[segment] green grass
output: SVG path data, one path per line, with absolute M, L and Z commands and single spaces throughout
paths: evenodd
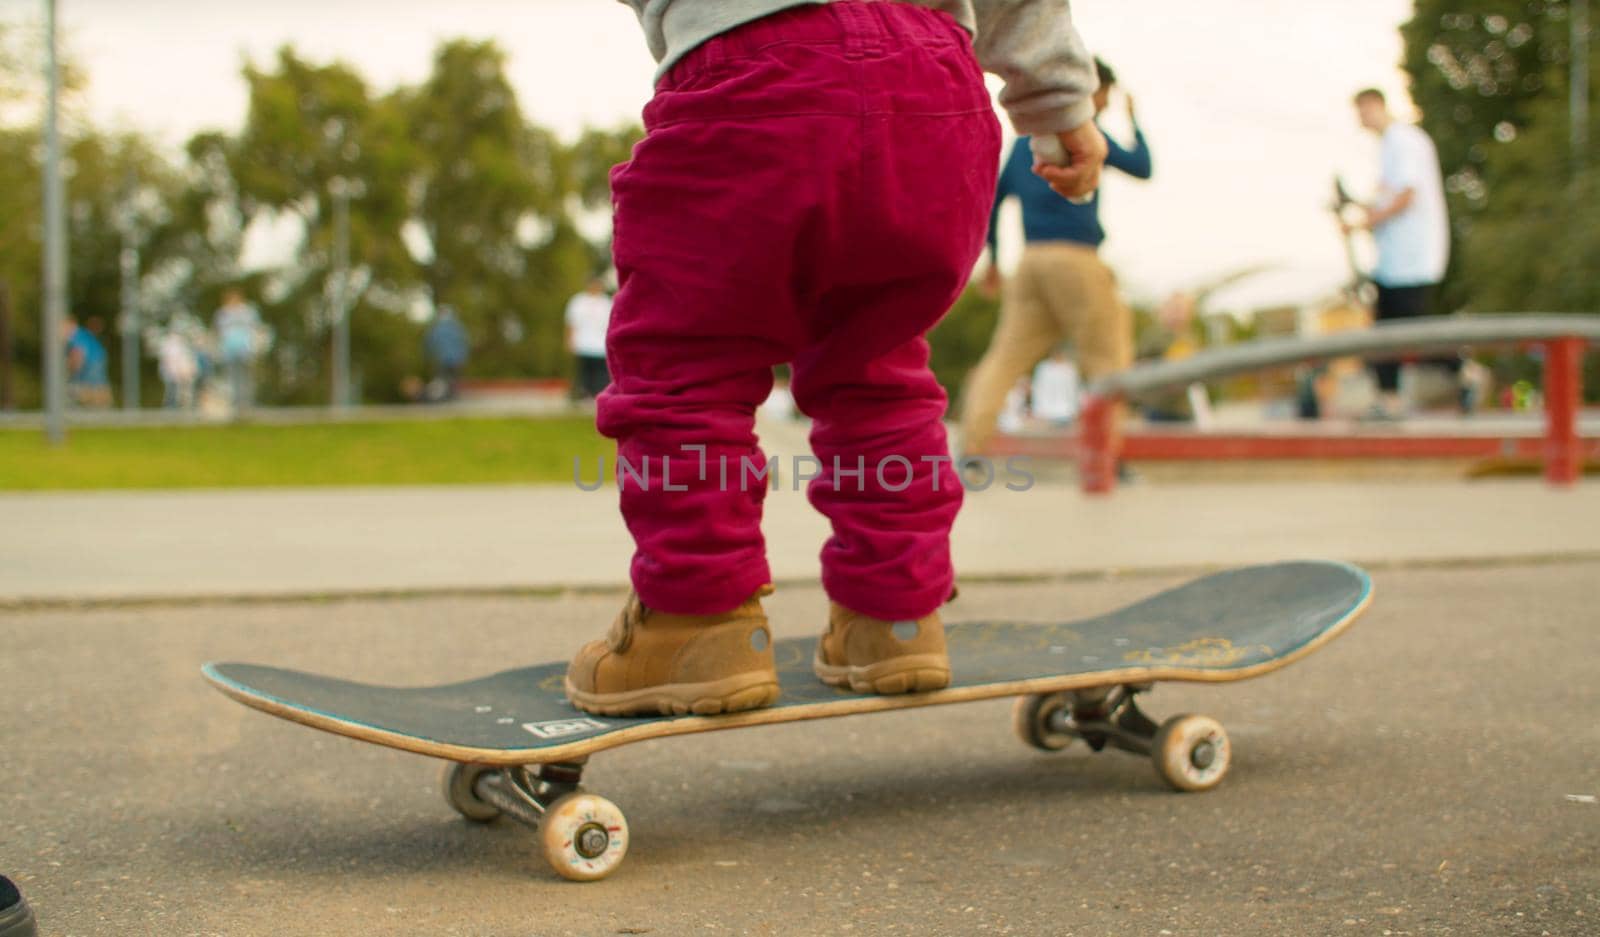
M 0 430 L 0 490 L 162 489 L 244 487 L 518 483 L 572 483 L 575 457 L 582 459 L 583 478 L 593 482 L 597 459 L 603 455 L 610 470 L 614 445 L 597 434 L 589 416 L 536 419 L 476 419 L 312 424 L 121 428 L 70 428 L 66 445 L 52 449 L 39 430 Z

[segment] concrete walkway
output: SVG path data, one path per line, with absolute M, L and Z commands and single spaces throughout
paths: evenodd
M 0 494 L 0 603 L 199 597 L 276 596 L 622 586 L 632 545 L 615 510 L 615 490 L 586 493 L 572 486 Z M 1317 556 L 1377 564 L 1422 564 L 1502 558 L 1600 556 L 1600 486 L 1555 492 L 1532 480 L 1485 482 L 1304 482 L 1134 485 L 1105 500 L 1085 497 L 1068 483 L 1041 484 L 1024 493 L 996 489 L 971 495 L 956 529 L 955 553 L 963 577 L 1068 576 L 1134 569 L 1184 569 Z M 788 486 L 769 497 L 765 527 L 774 574 L 782 582 L 814 581 L 826 523 Z

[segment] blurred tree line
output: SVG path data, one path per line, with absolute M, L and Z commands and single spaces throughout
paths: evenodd
M 275 333 L 271 353 L 263 362 L 263 399 L 270 403 L 318 403 L 328 399 L 334 186 L 351 192 L 352 344 L 362 400 L 395 400 L 405 376 L 422 373 L 421 334 L 433 308 L 455 306 L 473 339 L 472 377 L 559 376 L 570 368 L 562 341 L 564 301 L 607 262 L 608 170 L 627 157 L 640 129 L 588 130 L 564 143 L 524 114 L 506 75 L 506 56 L 494 43 L 457 40 L 438 47 L 430 75 L 419 84 L 379 93 L 348 65 L 310 62 L 284 47 L 273 62 L 244 68 L 250 99 L 242 128 L 198 134 L 176 155 L 137 134 L 100 132 L 84 119 L 73 97 L 82 72 L 67 67 L 67 159 L 70 238 L 69 303 L 73 314 L 114 324 L 118 305 L 118 257 L 125 231 L 139 243 L 144 321 L 158 325 L 183 317 L 208 324 L 224 288 L 241 285 Z M 1442 298 L 1446 309 L 1600 311 L 1600 186 L 1600 83 L 1591 69 L 1591 130 L 1587 151 L 1576 160 L 1567 142 L 1573 0 L 1418 0 L 1403 33 L 1412 94 L 1439 149 L 1452 209 L 1456 248 Z M 15 406 L 38 402 L 40 278 L 39 55 L 30 35 L 0 22 L 0 304 L 8 304 Z M 991 336 L 996 306 L 970 289 L 931 336 L 933 369 L 953 395 Z M 246 245 L 265 228 L 292 242 L 281 265 L 245 270 Z M 114 387 L 120 385 L 114 326 L 107 333 Z M 146 400 L 155 395 L 154 363 L 145 356 Z
M 570 366 L 564 343 L 564 305 L 590 278 L 608 268 L 609 168 L 626 159 L 641 132 L 636 126 L 587 131 L 567 143 L 526 116 L 507 77 L 505 53 L 493 42 L 455 40 L 438 47 L 430 75 L 419 84 L 379 93 L 348 65 L 311 63 L 286 46 L 270 64 L 244 67 L 249 96 L 244 123 L 236 132 L 208 131 L 189 139 L 182 154 L 169 154 L 139 134 L 105 134 L 82 117 L 72 92 L 82 84 L 78 71 L 68 69 L 65 139 L 70 241 L 69 310 L 81 320 L 104 320 L 114 386 L 120 386 L 118 341 L 119 256 L 125 231 L 141 250 L 141 311 L 147 328 L 180 321 L 209 325 L 224 289 L 238 285 L 257 306 L 274 336 L 261 366 L 262 398 L 267 403 L 319 403 L 328 400 L 333 290 L 333 191 L 342 186 L 351 196 L 350 222 L 352 367 L 361 400 L 397 400 L 404 377 L 424 373 L 421 336 L 436 307 L 454 306 L 472 338 L 469 375 L 481 377 L 564 376 Z M 0 303 L 9 300 L 15 406 L 38 405 L 41 221 L 38 51 L 23 31 L 0 23 Z M 245 269 L 247 243 L 266 232 L 287 259 L 265 269 Z M 153 399 L 157 378 L 146 348 L 144 399 Z
M 1569 91 L 1572 48 L 1571 16 L 1575 4 L 1588 3 L 1591 58 L 1597 9 L 1593 0 L 1415 0 L 1413 19 L 1403 27 L 1406 69 L 1424 127 L 1436 142 L 1447 185 L 1455 236 L 1454 257 L 1445 286 L 1446 308 L 1485 311 L 1545 311 L 1600 312 L 1600 205 L 1600 62 L 1593 62 L 1589 76 L 1589 140 L 1581 154 L 1570 147 Z

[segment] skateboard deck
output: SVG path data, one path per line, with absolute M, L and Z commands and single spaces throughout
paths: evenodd
M 1357 567 L 1331 562 L 1295 562 L 1252 567 L 1209 575 L 1108 614 L 1060 624 L 997 621 L 947 625 L 953 683 L 943 691 L 899 696 L 869 696 L 821 684 L 811 671 L 815 637 L 787 639 L 774 643 L 782 694 L 770 709 L 714 716 L 600 717 L 578 712 L 563 696 L 564 661 L 515 669 L 474 680 L 424 688 L 384 687 L 278 668 L 238 663 L 209 663 L 202 672 L 219 690 L 250 707 L 330 732 L 434 757 L 496 765 L 567 761 L 635 741 L 687 733 L 1110 685 L 1170 680 L 1216 682 L 1242 680 L 1275 670 L 1314 650 L 1357 617 L 1371 599 L 1370 579 Z
M 266 713 L 340 735 L 455 762 L 445 778 L 445 797 L 466 818 L 483 821 L 505 814 L 540 829 L 546 856 L 561 875 L 582 880 L 602 877 L 616 867 L 626 849 L 626 824 L 615 804 L 578 789 L 585 760 L 594 753 L 650 738 L 1016 696 L 1015 729 L 1029 745 L 1054 751 L 1079 738 L 1098 750 L 1108 746 L 1155 757 L 1157 772 L 1179 790 L 1205 790 L 1219 782 L 1229 763 L 1227 734 L 1208 716 L 1180 716 L 1159 726 L 1139 711 L 1133 697 L 1160 681 L 1230 682 L 1267 674 L 1304 657 L 1343 631 L 1371 603 L 1372 585 L 1364 570 L 1337 562 L 1292 562 L 1250 567 L 1205 576 L 1110 613 L 1063 623 L 980 621 L 947 625 L 953 680 L 945 690 L 896 696 L 870 696 L 824 685 L 811 673 L 815 636 L 775 642 L 782 695 L 772 708 L 712 716 L 600 717 L 577 711 L 563 696 L 564 661 L 508 670 L 478 679 L 432 687 L 385 687 L 285 669 L 241 663 L 208 663 L 203 675 L 227 696 Z

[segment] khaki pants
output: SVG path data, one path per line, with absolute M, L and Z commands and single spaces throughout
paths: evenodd
M 981 454 L 994 429 L 1008 390 L 1062 342 L 1068 342 L 1085 384 L 1132 364 L 1133 317 L 1117 293 L 1113 274 L 1091 247 L 1064 243 L 1042 243 L 1027 245 L 1017 272 L 1005 284 L 997 329 L 988 350 L 969 378 L 964 397 L 961 446 L 966 454 Z

